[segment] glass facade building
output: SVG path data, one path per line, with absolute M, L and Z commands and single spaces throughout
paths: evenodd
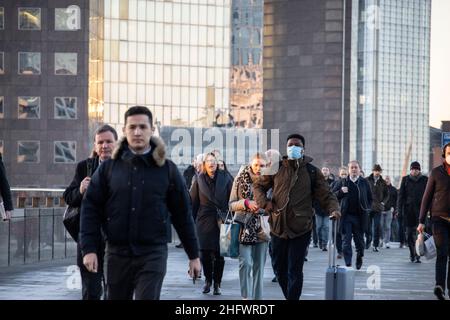
M 229 114 L 230 44 L 230 22 L 231 0 L 176 0 L 172 1 L 120 0 L 91 1 L 91 38 L 89 106 L 90 115 L 100 120 L 122 128 L 124 110 L 133 105 L 145 105 L 153 112 L 155 123 L 159 125 L 187 127 L 213 127 L 217 115 L 221 113 Z
M 422 171 L 427 172 L 429 167 L 429 89 L 431 0 L 400 0 L 394 1 L 372 0 L 354 1 L 353 11 L 352 46 L 352 82 L 351 117 L 350 158 L 360 160 L 363 169 L 369 173 L 374 163 L 380 163 L 385 174 L 397 178 L 409 170 L 409 162 L 418 160 L 422 166 Z
M 262 64 L 263 44 L 264 8 L 264 0 L 234 0 L 232 3 L 232 35 L 231 39 L 232 51 L 232 64 L 230 84 L 231 96 L 230 94 L 231 112 L 234 123 L 237 127 L 254 128 L 262 128 L 263 120 L 263 68 Z

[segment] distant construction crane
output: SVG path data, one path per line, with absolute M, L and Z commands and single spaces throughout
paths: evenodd
M 398 184 L 398 189 L 400 189 L 400 188 L 402 177 L 406 176 L 407 172 L 408 164 L 410 161 L 411 154 L 412 150 L 413 137 L 413 133 L 411 133 L 411 136 L 409 144 L 407 150 L 405 154 L 405 157 L 401 174 Z

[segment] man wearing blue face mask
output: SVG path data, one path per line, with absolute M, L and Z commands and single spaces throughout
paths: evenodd
M 298 134 L 291 134 L 287 139 L 287 158 L 280 163 L 279 170 L 275 174 L 262 176 L 254 182 L 254 197 L 259 207 L 270 213 L 271 239 L 273 264 L 278 281 L 286 300 L 299 300 L 302 291 L 303 281 L 303 266 L 306 250 L 310 240 L 313 223 L 313 201 L 317 201 L 322 208 L 331 216 L 336 218 L 340 218 L 339 205 L 336 197 L 330 190 L 329 186 L 320 170 L 311 164 L 312 159 L 304 154 L 305 141 L 304 137 Z M 272 200 L 267 199 L 266 192 L 272 187 Z

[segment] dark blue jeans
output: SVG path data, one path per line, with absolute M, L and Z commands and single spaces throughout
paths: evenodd
M 367 227 L 365 231 L 366 235 L 366 245 L 370 244 L 370 243 L 373 239 L 373 246 L 375 247 L 379 247 L 379 243 L 381 234 L 381 212 L 377 212 L 373 211 L 369 214 Z
M 434 241 L 436 246 L 437 254 L 435 275 L 436 285 L 440 285 L 445 292 L 445 285 L 447 282 L 447 289 L 450 294 L 450 244 L 450 223 L 443 220 L 438 220 L 442 218 L 437 217 L 433 219 L 432 229 Z
M 364 223 L 363 217 L 361 216 L 346 214 L 348 215 L 343 216 L 341 222 L 342 226 L 343 244 L 343 252 L 346 265 L 352 265 L 352 237 L 353 237 L 355 244 L 357 255 L 364 257 L 364 241 L 363 237 Z
M 272 245 L 272 254 L 273 264 L 278 281 L 284 295 L 287 300 L 299 300 L 302 292 L 303 280 L 303 267 L 306 250 L 310 242 L 311 234 L 311 230 L 309 232 L 299 237 L 292 239 L 283 239 L 272 235 L 271 241 Z

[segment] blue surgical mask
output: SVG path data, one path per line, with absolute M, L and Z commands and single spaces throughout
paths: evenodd
M 287 154 L 289 159 L 295 159 L 295 160 L 303 158 L 304 150 L 304 148 L 299 146 L 291 146 L 287 147 Z

